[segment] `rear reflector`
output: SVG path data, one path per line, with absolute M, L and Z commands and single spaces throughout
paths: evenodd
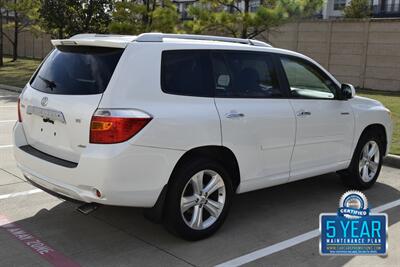
M 22 122 L 21 109 L 21 102 L 19 97 L 18 99 L 18 104 L 17 102 L 18 106 L 17 108 L 18 112 L 18 121 L 21 122 Z
M 128 140 L 138 133 L 140 131 L 151 121 L 152 117 L 148 114 L 142 111 L 127 109 L 98 109 L 92 117 L 90 131 L 90 143 L 101 144 L 109 144 L 120 143 Z

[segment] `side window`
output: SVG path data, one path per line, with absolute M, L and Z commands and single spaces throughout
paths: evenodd
M 317 67 L 313 65 L 313 64 L 302 59 L 290 56 L 286 56 L 280 55 L 281 62 L 287 78 L 290 88 L 291 97 L 304 98 L 330 99 L 334 99 L 338 89 L 336 84 L 324 73 Z
M 212 53 L 212 59 L 214 83 L 215 97 L 257 98 L 275 98 L 282 97 L 283 95 L 279 87 L 278 81 L 271 56 L 266 53 L 240 52 L 235 51 L 217 51 Z
M 209 61 L 208 52 L 204 50 L 171 50 L 162 52 L 161 75 L 161 87 L 163 92 L 171 94 L 195 96 L 213 96 L 211 73 L 211 68 Z

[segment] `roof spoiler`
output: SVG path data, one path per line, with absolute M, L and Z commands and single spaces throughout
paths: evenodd
M 106 47 L 121 48 L 125 48 L 129 42 L 132 42 L 137 36 L 115 35 L 97 34 L 87 33 L 84 34 L 79 34 L 75 35 L 68 39 L 59 39 L 51 40 L 51 43 L 55 46 L 63 45 L 76 46 L 93 46 Z

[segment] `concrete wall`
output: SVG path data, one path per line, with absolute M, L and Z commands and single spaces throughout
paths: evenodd
M 47 54 L 52 48 L 52 46 L 50 42 L 51 38 L 49 34 L 42 34 L 34 35 L 30 32 L 26 31 L 19 34 L 18 47 L 18 57 L 36 58 L 40 59 L 44 58 Z M 12 55 L 12 45 L 7 38 L 3 37 L 4 46 L 3 47 L 5 55 Z M 6 34 L 12 38 L 13 38 L 13 33 L 9 30 L 5 30 Z
M 261 37 L 268 42 L 277 47 L 298 51 L 311 57 L 320 63 L 332 73 L 339 81 L 349 83 L 359 87 L 381 90 L 400 91 L 400 19 L 381 19 L 379 20 L 354 20 L 350 21 L 338 20 L 328 21 L 324 20 L 299 22 L 287 24 Z M 21 57 L 42 58 L 51 50 L 50 36 L 45 34 L 34 37 L 29 31 L 20 35 L 18 50 Z M 5 53 L 11 55 L 12 51 L 10 43 L 4 38 L 5 44 Z
M 308 21 L 288 24 L 270 33 L 264 38 L 274 46 L 294 50 L 309 56 L 317 61 L 331 72 L 339 81 L 352 84 L 359 87 L 379 90 L 400 91 L 400 20 L 389 19 L 385 20 L 379 20 L 345 21 L 344 20 L 324 21 Z

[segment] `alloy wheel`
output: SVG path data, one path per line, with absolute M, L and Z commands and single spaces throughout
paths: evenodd
M 378 170 L 380 161 L 380 155 L 379 146 L 376 142 L 371 140 L 366 143 L 363 148 L 360 155 L 359 164 L 359 174 L 362 180 L 362 181 L 367 183 L 371 181 L 375 176 Z
M 181 198 L 181 205 L 180 203 L 181 214 L 184 221 L 190 228 L 197 230 L 202 230 L 208 228 L 216 222 L 222 212 L 225 204 L 226 192 L 225 184 L 221 176 L 216 172 L 212 170 L 202 170 L 191 177 L 185 186 Z

